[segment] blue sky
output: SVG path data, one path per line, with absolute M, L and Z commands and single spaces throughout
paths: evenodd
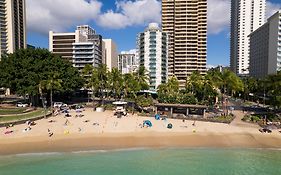
M 59 32 L 70 32 L 75 30 L 75 26 L 78 25 L 87 24 L 91 26 L 100 34 L 105 38 L 111 38 L 116 42 L 119 52 L 134 49 L 136 44 L 136 35 L 144 30 L 148 23 L 153 22 L 161 23 L 161 1 L 157 0 L 73 0 L 27 0 L 27 14 L 28 44 L 43 48 L 48 48 L 48 31 L 51 30 Z M 208 0 L 208 45 L 207 64 L 212 65 L 229 65 L 229 36 L 230 0 Z M 267 2 L 268 15 L 281 8 L 281 4 L 280 0 L 271 0 Z M 64 3 L 68 1 L 68 5 Z

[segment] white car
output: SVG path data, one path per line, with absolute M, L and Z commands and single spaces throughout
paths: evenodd
M 22 108 L 28 107 L 28 104 L 20 102 L 19 102 L 15 105 L 18 107 L 24 107 Z
M 54 102 L 54 103 L 53 107 L 56 108 L 67 107 L 67 104 L 65 104 L 61 102 Z

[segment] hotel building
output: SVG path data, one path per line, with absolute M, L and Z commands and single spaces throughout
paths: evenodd
M 149 77 L 149 82 L 150 90 L 155 91 L 156 91 L 158 86 L 163 83 L 166 83 L 168 78 L 168 37 L 167 33 L 161 31 L 161 30 L 156 23 L 151 23 L 148 27 L 144 32 L 138 34 L 137 41 L 137 50 L 139 58 L 140 64 L 140 66 L 144 66 L 147 71 L 148 71 Z
M 179 81 L 181 89 L 185 86 L 186 78 L 194 71 L 198 71 L 202 74 L 206 74 L 207 40 L 207 0 L 162 0 L 162 31 L 168 33 L 169 37 L 169 61 L 168 66 L 169 76 L 175 75 Z
M 131 73 L 136 72 L 139 67 L 139 63 L 136 55 L 138 54 L 131 52 L 120 52 L 122 53 L 118 55 L 118 70 L 123 74 Z
M 55 33 L 52 31 L 49 32 L 49 50 L 55 54 L 59 55 L 64 58 L 72 62 L 73 66 L 78 68 L 80 71 L 88 64 L 92 65 L 96 67 L 102 63 L 102 36 L 97 34 L 94 29 L 87 25 L 83 25 L 81 26 L 77 26 L 77 30 L 73 33 Z
M 111 71 L 113 67 L 114 68 L 118 68 L 118 56 L 117 47 L 115 43 L 112 39 L 103 39 L 102 42 L 102 50 L 103 54 L 102 63 L 106 65 L 109 71 Z
M 241 76 L 249 74 L 249 62 L 250 58 L 249 54 L 250 46 L 250 40 L 248 36 L 254 31 L 265 23 L 265 14 L 266 0 L 231 0 L 231 29 L 230 52 L 230 66 L 232 71 Z
M 275 74 L 281 70 L 281 10 L 280 10 L 269 18 L 267 22 L 255 31 L 250 34 L 250 71 L 250 76 L 258 78 L 262 78 L 270 74 Z
M 19 49 L 26 48 L 26 9 L 25 0 L 0 0 L 0 59 L 2 54 L 8 53 L 12 53 L 16 50 Z

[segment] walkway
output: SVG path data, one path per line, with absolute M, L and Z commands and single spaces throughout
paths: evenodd
M 246 113 L 244 113 L 240 110 L 235 110 L 232 112 L 235 116 L 235 118 L 230 124 L 230 125 L 242 127 L 258 128 L 260 127 L 256 124 L 249 123 L 242 121 L 242 119 Z

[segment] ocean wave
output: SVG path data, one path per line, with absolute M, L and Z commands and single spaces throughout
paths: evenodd
M 115 152 L 119 152 L 132 151 L 147 150 L 150 148 L 138 147 L 136 148 L 123 148 L 113 149 L 97 150 L 85 150 L 77 151 L 73 151 L 70 153 L 76 154 L 91 153 L 100 153 Z
M 14 156 L 20 157 L 24 156 L 22 157 L 29 156 L 41 156 L 56 155 L 64 154 L 61 152 L 40 152 L 38 153 L 25 153 L 15 154 Z

